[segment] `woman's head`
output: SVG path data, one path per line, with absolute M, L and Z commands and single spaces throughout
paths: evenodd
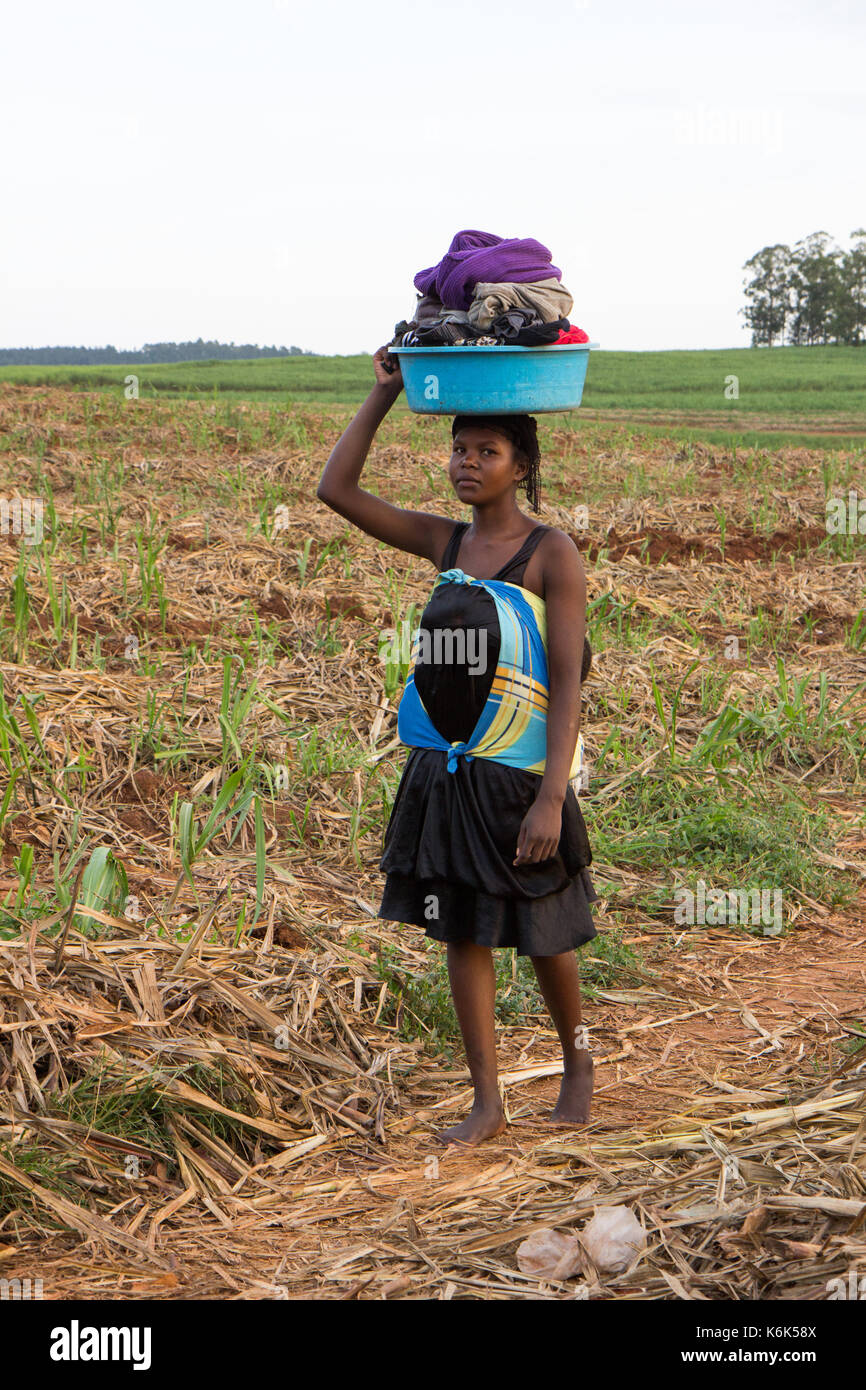
M 515 481 L 525 489 L 529 503 L 535 511 L 539 510 L 539 472 L 540 454 L 537 437 L 537 421 L 527 414 L 510 415 L 457 415 L 452 422 L 453 448 L 450 471 L 455 488 L 465 459 L 470 460 L 473 469 L 483 460 L 486 486 Z M 471 502 L 475 486 L 467 486 L 463 492 L 458 488 L 458 495 Z

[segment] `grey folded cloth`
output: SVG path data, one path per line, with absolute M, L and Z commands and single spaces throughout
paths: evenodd
M 413 322 L 419 328 L 430 326 L 434 323 L 456 323 L 464 325 L 469 325 L 468 311 L 446 308 L 436 295 L 428 294 L 418 298 L 413 315 Z
M 543 322 L 552 322 L 561 318 L 567 318 L 573 306 L 573 297 L 557 279 L 552 278 L 541 281 L 522 283 L 479 282 L 475 288 L 475 294 L 468 311 L 468 321 L 479 333 L 489 329 L 496 318 L 508 309 L 515 308 L 533 310 Z

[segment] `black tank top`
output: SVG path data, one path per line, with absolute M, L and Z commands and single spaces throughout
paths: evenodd
M 548 527 L 540 524 L 531 531 L 516 554 L 491 578 L 521 585 L 526 565 Z M 440 572 L 454 567 L 456 559 L 463 536 L 470 523 L 466 522 L 457 522 L 444 552 Z

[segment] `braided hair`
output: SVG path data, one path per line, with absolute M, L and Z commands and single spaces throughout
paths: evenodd
M 457 415 L 452 422 L 452 440 L 461 428 L 484 425 L 505 436 L 511 443 L 515 452 L 527 466 L 526 474 L 518 483 L 526 492 L 528 501 L 535 512 L 539 512 L 540 488 L 539 468 L 540 462 L 540 452 L 537 435 L 537 420 L 528 414 L 492 415 Z

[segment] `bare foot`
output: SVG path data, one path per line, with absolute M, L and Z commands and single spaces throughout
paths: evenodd
M 507 1127 L 502 1107 L 484 1109 L 474 1106 L 466 1120 L 437 1134 L 436 1138 L 444 1144 L 457 1143 L 467 1145 L 476 1145 L 502 1132 Z
M 549 1118 L 549 1123 L 572 1126 L 589 1123 L 594 1073 L 592 1058 L 587 1051 L 581 1051 L 577 1054 L 575 1067 L 563 1075 L 560 1092 L 556 1105 Z

